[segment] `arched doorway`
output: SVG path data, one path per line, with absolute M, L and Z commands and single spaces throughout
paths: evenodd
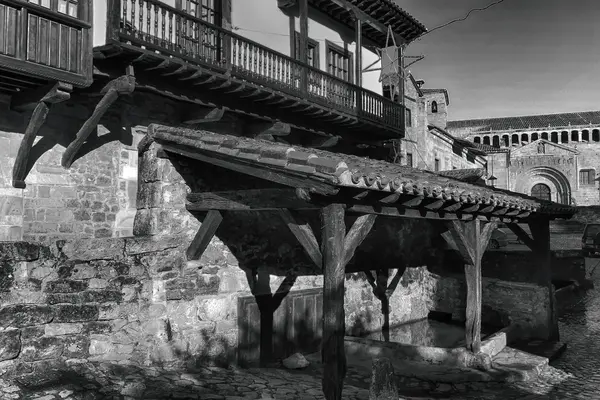
M 531 190 L 531 196 L 535 197 L 542 200 L 551 201 L 551 191 L 548 185 L 542 183 L 538 183 L 533 186 Z

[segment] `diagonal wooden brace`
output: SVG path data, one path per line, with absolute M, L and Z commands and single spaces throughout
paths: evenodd
M 97 105 L 91 116 L 86 121 L 77 133 L 75 139 L 67 148 L 62 156 L 61 165 L 65 168 L 69 168 L 73 162 L 75 157 L 89 136 L 97 126 L 100 120 L 108 110 L 113 103 L 122 95 L 130 94 L 134 91 L 136 83 L 132 68 L 128 68 L 127 75 L 122 76 L 109 82 L 100 92 L 104 95 Z
M 45 122 L 52 105 L 58 103 L 68 100 L 70 97 L 70 93 L 73 89 L 73 85 L 61 82 L 58 82 L 48 89 L 46 94 L 40 99 L 36 106 L 26 129 L 18 151 L 13 170 L 12 183 L 13 187 L 23 189 L 26 187 L 25 180 L 27 173 L 27 164 L 29 159 L 29 155 L 34 141 L 37 134 Z

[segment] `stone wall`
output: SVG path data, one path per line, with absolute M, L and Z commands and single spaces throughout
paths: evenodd
M 18 149 L 31 112 L 14 112 L 5 101 L 0 100 L 0 240 L 32 240 L 51 243 L 56 240 L 86 237 L 119 237 L 132 236 L 137 186 L 137 144 L 146 132 L 146 126 L 153 121 L 165 123 L 175 120 L 180 108 L 175 101 L 146 93 L 135 93 L 130 97 L 120 98 L 100 121 L 96 132 L 92 134 L 68 171 L 61 167 L 60 160 L 64 151 L 99 101 L 99 97 L 90 97 L 75 93 L 69 101 L 53 106 L 46 121 L 34 143 L 29 162 L 30 170 L 25 180 L 27 186 L 25 190 L 12 188 L 12 170 Z

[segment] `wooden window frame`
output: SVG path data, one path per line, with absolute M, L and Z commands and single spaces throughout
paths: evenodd
M 83 9 L 82 4 L 82 0 L 25 0 L 28 2 L 50 10 L 56 13 L 69 16 L 73 18 L 82 19 L 86 20 L 86 16 L 81 16 L 82 11 Z M 71 3 L 76 5 L 75 11 L 76 9 L 75 16 L 69 13 Z M 64 4 L 66 7 L 66 12 L 60 11 L 59 10 L 61 4 Z
M 595 169 L 591 168 L 587 168 L 579 170 L 579 182 L 580 186 L 595 186 L 595 182 L 596 174 Z M 587 175 L 587 179 L 582 179 L 582 178 Z
M 412 127 L 412 112 L 410 108 L 406 107 L 405 108 L 405 115 L 406 127 Z
M 320 69 L 321 62 L 320 53 L 320 43 L 316 40 L 309 37 L 308 38 L 307 44 L 309 51 L 311 47 L 315 49 L 315 56 L 313 60 L 313 64 L 308 64 L 314 68 Z M 299 60 L 299 48 L 298 48 L 300 37 L 300 32 L 294 30 L 294 36 L 293 47 L 291 53 L 292 58 Z
M 329 56 L 330 52 L 334 52 L 340 54 L 348 59 L 348 78 L 346 81 L 352 84 L 354 83 L 354 72 L 353 74 L 354 66 L 354 54 L 348 50 L 348 46 L 347 43 L 344 43 L 344 47 L 338 45 L 328 40 L 325 40 L 326 71 L 331 75 L 335 76 L 330 70 Z M 338 79 L 346 80 L 344 79 L 336 76 Z

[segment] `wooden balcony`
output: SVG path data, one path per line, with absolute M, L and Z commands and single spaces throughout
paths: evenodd
M 154 86 L 168 87 L 172 91 L 194 95 L 215 104 L 257 115 L 264 115 L 299 127 L 339 134 L 355 134 L 375 140 L 402 137 L 404 132 L 404 111 L 401 105 L 370 91 L 340 79 L 213 24 L 169 6 L 157 0 L 110 0 L 108 6 L 107 46 L 95 49 L 96 58 L 112 66 L 119 64 L 118 60 L 133 64 L 138 84 L 145 75 Z
M 55 82 L 62 82 L 78 87 L 88 86 L 92 79 L 92 34 L 90 21 L 92 20 L 92 0 L 82 0 L 70 3 L 64 1 L 42 0 L 39 5 L 32 2 L 20 0 L 0 0 L 0 93 L 11 95 Z M 60 10 L 64 5 L 64 10 Z

